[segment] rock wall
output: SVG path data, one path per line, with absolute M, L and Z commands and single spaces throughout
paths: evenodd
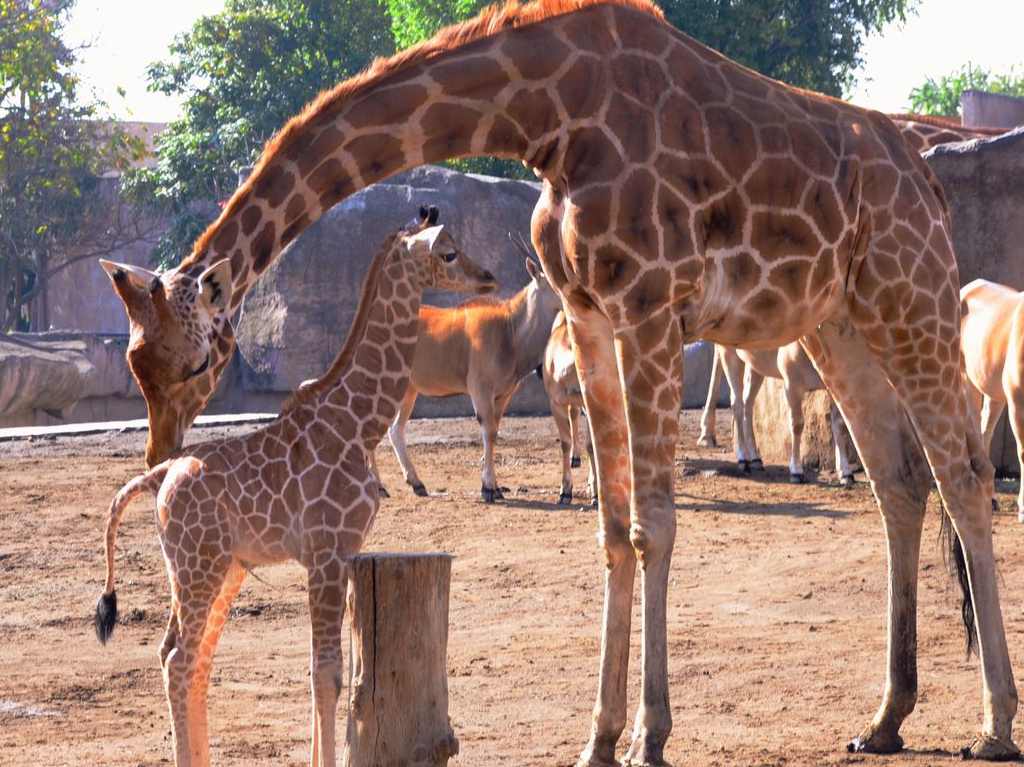
M 939 146 L 925 154 L 925 158 L 943 185 L 951 208 L 954 243 L 962 286 L 977 278 L 984 278 L 1024 291 L 1024 183 L 1024 127 L 1001 136 L 992 139 Z M 1004 413 L 993 437 L 991 458 L 1000 474 L 1018 474 L 1019 468 L 1014 439 Z
M 963 125 L 969 126 L 1002 128 L 1011 129 L 1024 124 L 1024 98 L 973 90 L 967 90 L 961 96 L 961 108 Z

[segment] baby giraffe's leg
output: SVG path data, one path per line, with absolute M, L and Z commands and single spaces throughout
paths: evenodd
M 744 377 L 743 396 L 743 432 L 750 468 L 756 470 L 763 470 L 763 462 L 757 447 L 753 424 L 753 415 L 756 398 L 763 383 L 764 377 L 750 366 L 747 366 Z
M 186 566 L 190 555 L 179 547 L 180 556 L 166 556 L 176 614 L 170 623 L 177 623 L 172 641 L 170 625 L 161 650 L 161 655 L 168 646 L 163 666 L 164 683 L 171 716 L 176 767 L 205 767 L 209 764 L 208 741 L 204 736 L 206 689 L 200 690 L 198 672 L 203 652 L 203 643 L 211 610 L 220 593 L 232 561 L 230 556 L 225 555 L 213 560 L 203 560 L 204 566 L 201 571 L 191 570 Z
M 336 743 L 335 730 L 337 703 L 341 692 L 343 663 L 341 653 L 341 636 L 349 568 L 334 549 L 326 549 L 315 554 L 308 569 L 308 594 L 311 624 L 311 685 L 313 708 L 311 767 L 336 767 Z
M 229 613 L 232 602 L 237 595 L 245 579 L 246 571 L 237 560 L 231 564 L 219 593 L 210 610 L 196 665 L 193 685 L 195 689 L 196 709 L 196 721 L 194 729 L 194 738 L 203 743 L 209 743 L 207 707 L 208 689 L 215 651 Z
M 789 463 L 790 483 L 801 484 L 805 482 L 802 460 L 802 436 L 804 428 L 803 403 L 803 390 L 788 381 L 784 381 L 784 388 L 790 415 L 791 439 L 790 459 Z

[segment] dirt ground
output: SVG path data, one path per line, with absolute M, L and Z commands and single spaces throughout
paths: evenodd
M 884 664 L 885 556 L 882 529 L 867 485 L 844 491 L 826 481 L 791 487 L 781 466 L 750 478 L 735 473 L 726 450 L 696 450 L 697 413 L 687 413 L 676 483 L 679 530 L 668 597 L 670 674 L 674 728 L 665 756 L 679 765 L 939 764 L 974 737 L 981 720 L 979 662 L 965 659 L 956 592 L 943 568 L 935 507 L 925 529 L 919 615 L 920 699 L 902 731 L 909 750 L 893 758 L 846 755 L 844 745 L 870 719 L 881 697 Z M 507 419 L 501 432 L 499 480 L 511 489 L 506 502 L 488 506 L 479 501 L 479 435 L 470 420 L 416 421 L 410 426 L 411 450 L 432 497 L 420 500 L 405 488 L 390 450 L 382 447 L 378 461 L 393 497 L 382 504 L 369 549 L 454 553 L 449 650 L 450 711 L 462 751 L 453 765 L 572 765 L 587 736 L 596 683 L 602 591 L 602 556 L 596 544 L 593 510 L 557 507 L 559 456 L 551 419 Z M 89 621 L 103 581 L 102 534 L 106 506 L 116 488 L 141 467 L 142 436 L 112 433 L 95 437 L 0 444 L 0 765 L 169 765 L 169 727 L 156 653 L 167 613 L 167 586 L 147 501 L 133 504 L 119 535 L 118 588 L 124 622 L 105 649 L 97 644 Z M 303 572 L 296 564 L 262 569 L 246 582 L 219 648 L 210 695 L 212 758 L 216 765 L 301 765 L 308 761 L 308 627 Z M 1000 483 L 1000 509 L 995 524 L 1004 613 L 1012 658 L 1019 669 L 1024 649 L 1024 568 L 1020 567 L 1024 531 L 1013 514 L 1016 483 Z M 639 617 L 635 607 L 629 717 L 635 711 L 639 682 Z M 191 439 L 208 439 L 218 431 L 193 431 Z M 722 417 L 718 428 L 723 442 L 729 418 Z

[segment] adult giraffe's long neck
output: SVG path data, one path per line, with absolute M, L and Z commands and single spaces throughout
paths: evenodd
M 409 254 L 398 250 L 399 246 L 393 237 L 372 261 L 363 285 L 359 304 L 345 343 L 329 369 L 321 377 L 298 393 L 284 409 L 283 414 L 293 407 L 312 406 L 317 408 L 318 417 L 330 420 L 344 439 L 358 443 L 368 452 L 376 448 L 397 413 L 408 386 L 419 329 L 418 315 L 422 292 L 426 281 L 425 266 Z
M 602 107 L 607 63 L 592 53 L 610 45 L 608 16 L 612 6 L 598 6 L 567 16 L 558 16 L 507 30 L 501 14 L 509 14 L 508 24 L 518 21 L 513 9 L 475 19 L 473 31 L 461 27 L 387 61 L 321 95 L 271 141 L 249 179 L 235 193 L 216 222 L 202 236 L 180 268 L 195 271 L 226 257 L 231 260 L 233 287 L 231 309 L 237 309 L 250 286 L 303 230 L 338 202 L 369 185 L 408 168 L 452 158 L 484 155 L 520 159 L 543 174 L 556 173 L 575 116 L 593 117 Z M 476 40 L 477 27 L 498 32 Z M 589 51 L 580 52 L 578 36 Z

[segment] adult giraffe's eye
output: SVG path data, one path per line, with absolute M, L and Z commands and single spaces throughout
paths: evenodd
M 452 252 L 448 253 L 443 253 L 441 257 L 446 263 L 450 263 L 454 261 L 457 257 L 457 252 Z

